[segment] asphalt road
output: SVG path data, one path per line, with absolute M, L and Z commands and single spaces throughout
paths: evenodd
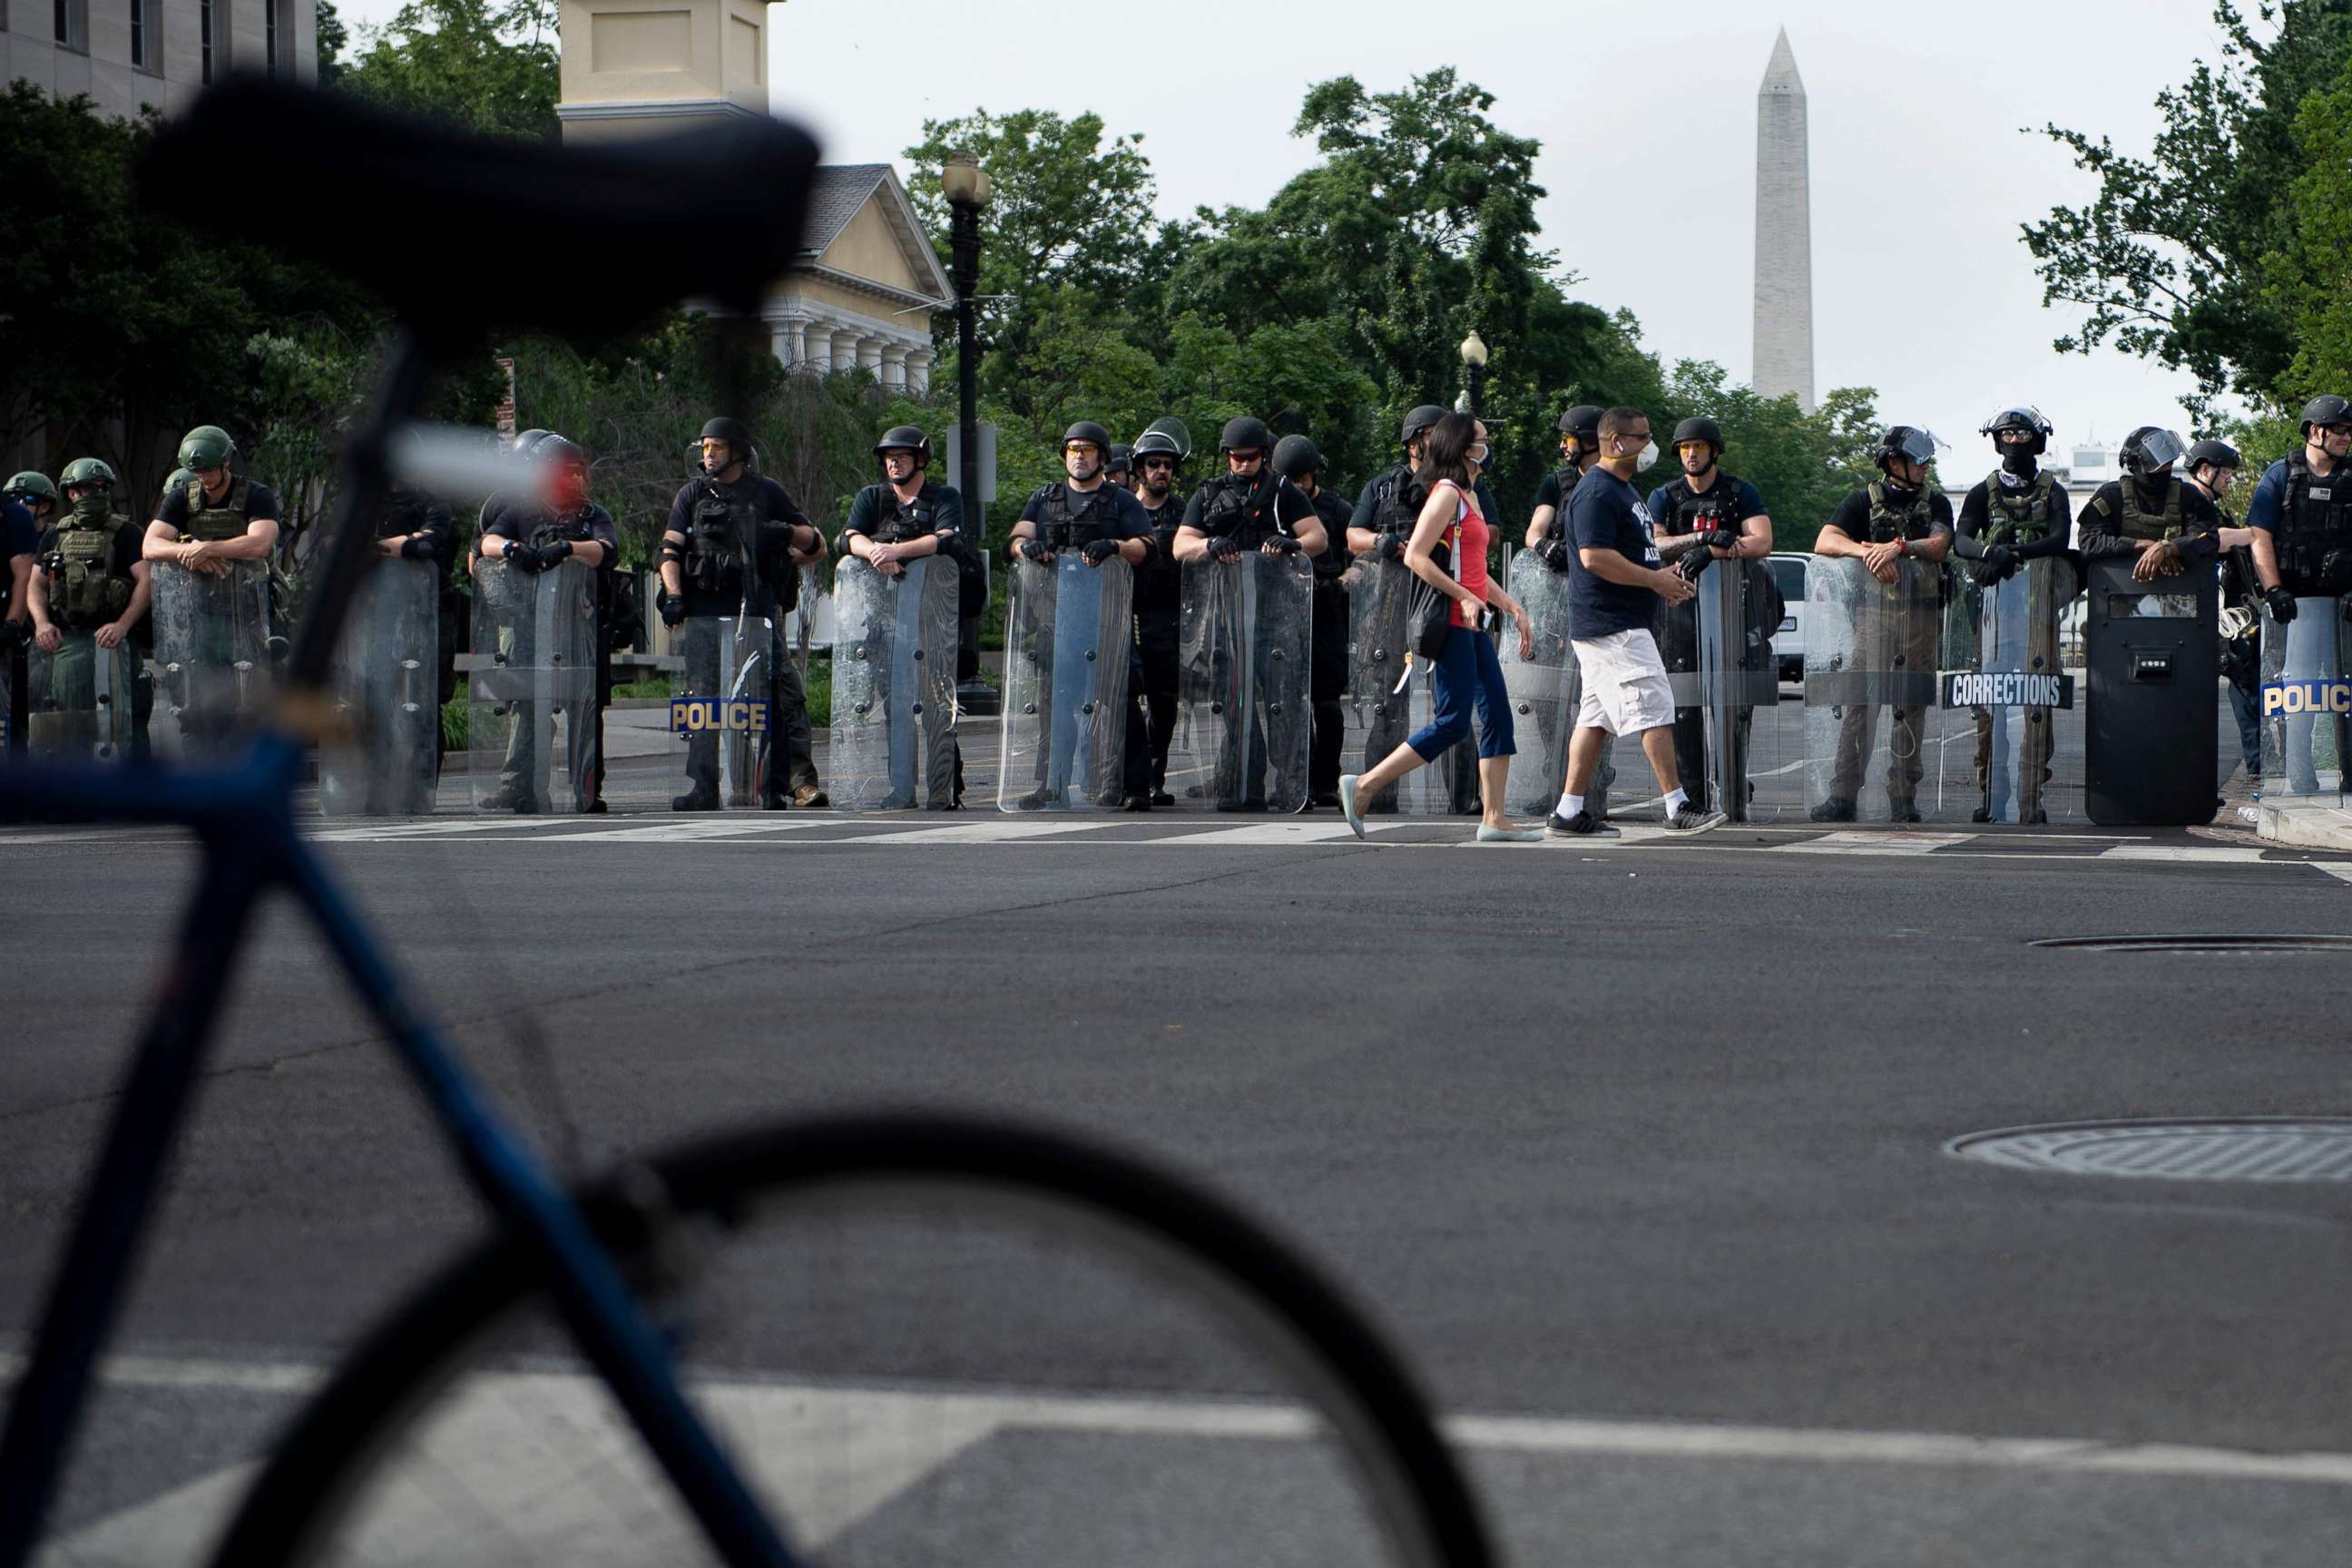
M 982 816 L 880 823 L 800 814 L 727 819 L 698 839 L 668 817 L 349 830 L 331 848 L 491 1086 L 551 1142 L 552 1103 L 515 1041 L 516 1020 L 536 1019 L 592 1161 L 775 1113 L 908 1102 L 1014 1112 L 1106 1135 L 1207 1179 L 1292 1236 L 1371 1305 L 1463 1428 L 1475 1470 L 1517 1562 L 2336 1563 L 2352 1486 L 2352 1355 L 2341 1330 L 2349 1248 L 2342 1187 L 2042 1176 L 1953 1160 L 1945 1142 L 1979 1129 L 2092 1117 L 2350 1114 L 2341 1065 L 2352 954 L 2200 957 L 2047 951 L 2032 941 L 2091 933 L 2347 931 L 2352 864 L 2264 850 L 2237 834 L 1955 833 L 1931 839 L 1729 828 L 1695 843 L 1464 847 L 1464 824 L 1401 823 L 1370 846 L 1329 837 L 1333 820 L 1122 820 L 1056 834 Z M 173 1186 L 61 1519 L 83 1561 L 187 1560 L 204 1512 L 322 1363 L 481 1222 L 410 1091 L 282 910 L 250 955 Z M 0 1334 L 20 1339 L 123 1060 L 121 1047 L 194 860 L 176 841 L 35 833 L 0 840 L 0 879 L 18 917 L 0 1076 Z M 1185 1394 L 1237 1391 L 1205 1361 L 1173 1353 L 1143 1373 L 1128 1335 L 1076 1307 L 1050 1350 L 994 1318 L 1039 1319 L 1050 1291 L 936 1289 L 940 1331 L 920 1355 L 882 1368 L 873 1337 L 829 1360 L 793 1337 L 792 1254 L 749 1260 L 737 1371 Z M 1122 1496 L 1189 1441 L 1204 1508 L 1223 1509 L 1268 1468 L 1149 1422 L 1077 1441 L 1043 1427 L 963 1452 L 972 1486 L 1007 1466 Z M 898 1510 L 947 1473 L 928 1470 L 844 1526 L 880 1561 Z M 1121 1561 L 1116 1537 L 1064 1542 L 1066 1561 Z

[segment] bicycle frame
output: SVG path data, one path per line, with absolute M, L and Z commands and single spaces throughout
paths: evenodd
M 200 887 L 184 914 L 37 1326 L 31 1357 L 0 1433 L 0 1568 L 29 1563 L 180 1127 L 226 994 L 234 960 L 259 897 L 281 886 L 299 900 L 415 1081 L 492 1214 L 539 1247 L 548 1259 L 564 1321 L 723 1559 L 740 1568 L 788 1568 L 797 1561 L 681 1390 L 665 1342 L 577 1206 L 470 1079 L 436 1027 L 412 1006 L 394 969 L 295 826 L 291 799 L 307 743 L 303 715 L 316 710 L 337 635 L 367 566 L 387 482 L 385 443 L 423 405 L 429 364 L 415 340 L 404 338 L 346 456 L 352 482 L 337 514 L 324 579 L 292 654 L 287 692 L 276 720 L 236 762 L 184 768 L 21 765 L 0 770 L 0 821 L 168 824 L 192 827 L 205 850 Z

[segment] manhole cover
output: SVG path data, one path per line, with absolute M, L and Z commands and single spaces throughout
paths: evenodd
M 2352 1119 L 2284 1120 L 2249 1118 L 2168 1121 L 2126 1121 L 2053 1124 L 1971 1134 L 1946 1145 L 1953 1155 L 2017 1169 L 2084 1175 L 2236 1182 L 2352 1182 Z
M 2230 934 L 2167 934 L 2094 936 L 2042 939 L 2028 944 L 2035 947 L 2094 952 L 2244 953 L 2256 952 L 2352 952 L 2352 935 Z

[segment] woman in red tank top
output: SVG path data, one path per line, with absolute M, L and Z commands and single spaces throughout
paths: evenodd
M 1505 812 L 1504 800 L 1515 738 L 1507 695 L 1494 642 L 1478 627 L 1489 606 L 1512 617 L 1524 658 L 1533 654 L 1532 628 L 1524 609 L 1486 573 L 1489 525 L 1476 504 L 1475 447 L 1482 454 L 1487 436 L 1484 426 L 1466 414 L 1448 414 L 1432 429 L 1418 474 L 1428 490 L 1403 560 L 1423 581 L 1452 599 L 1446 646 L 1431 668 L 1433 720 L 1367 773 L 1341 777 L 1339 792 L 1343 814 L 1360 839 L 1365 836 L 1360 807 L 1414 769 L 1433 762 L 1467 735 L 1475 707 L 1483 816 L 1477 837 L 1481 842 L 1536 842 L 1543 837 L 1541 829 L 1520 828 Z M 1435 551 L 1443 543 L 1453 569 L 1436 560 Z

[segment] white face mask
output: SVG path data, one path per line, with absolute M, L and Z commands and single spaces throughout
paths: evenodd
M 1660 456 L 1660 448 L 1653 439 L 1644 447 L 1636 458 L 1635 465 L 1636 472 L 1645 472 L 1655 465 Z

